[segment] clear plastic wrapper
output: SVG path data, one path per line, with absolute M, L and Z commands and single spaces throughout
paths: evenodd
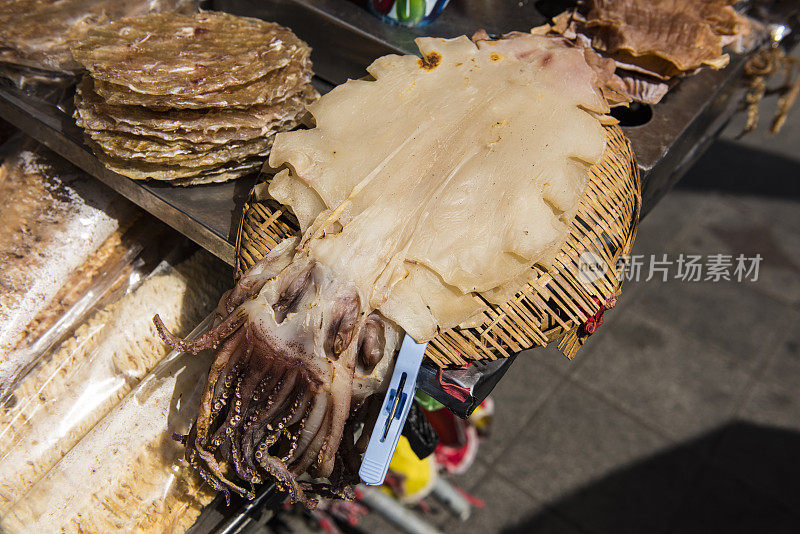
M 5 356 L 7 369 L 13 361 L 15 373 L 7 372 L 0 380 L 0 406 L 5 406 L 16 382 L 20 380 L 44 358 L 49 357 L 50 348 L 70 337 L 94 313 L 116 300 L 129 291 L 161 261 L 164 249 L 186 252 L 181 246 L 185 241 L 160 222 L 143 216 L 134 220 L 132 226 L 125 231 L 121 228 L 109 237 L 90 257 L 86 262 L 73 272 L 48 305 L 28 323 L 24 335 L 10 353 Z
M 93 264 L 100 265 L 103 260 L 95 255 L 108 240 L 133 220 L 137 212 L 133 206 L 98 182 L 37 143 L 22 136 L 16 136 L 0 149 L 0 263 L 4 267 L 0 271 L 0 393 L 28 362 L 24 353 L 17 350 L 39 315 L 61 306 L 55 299 L 77 271 L 84 267 L 90 271 Z
M 214 308 L 227 282 L 226 271 L 215 258 L 204 252 L 199 252 L 174 267 L 164 261 L 137 286 L 118 300 L 98 310 L 67 339 L 53 348 L 51 353 L 39 358 L 36 365 L 14 384 L 0 414 L 0 511 L 2 515 L 19 501 L 28 500 L 27 491 L 68 453 L 70 449 L 167 355 L 167 347 L 158 336 L 151 318 L 158 312 L 169 328 L 185 334 Z
M 12 508 L 2 515 L 2 529 L 8 533 L 73 532 L 98 532 L 177 533 L 186 531 L 195 521 L 204 506 L 211 502 L 213 495 L 190 470 L 183 458 L 183 447 L 172 438 L 173 434 L 186 434 L 196 415 L 207 372 L 212 359 L 210 354 L 190 355 L 173 352 L 82 439 Z
M 78 324 L 81 319 L 95 307 L 127 291 L 130 287 L 141 275 L 138 271 L 143 268 L 143 261 L 138 257 L 144 246 L 144 241 L 132 235 L 139 232 L 124 232 L 120 228 L 106 240 L 79 268 L 75 270 L 53 298 L 50 304 L 30 321 L 24 334 L 11 353 L 9 359 L 18 362 L 26 362 L 26 366 L 31 365 L 54 344 Z M 26 369 L 23 365 L 17 376 L 25 373 Z M 0 401 L 4 398 L 0 388 Z

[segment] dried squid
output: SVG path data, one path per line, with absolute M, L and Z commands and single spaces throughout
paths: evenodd
M 356 474 L 403 331 L 420 341 L 429 340 L 442 330 L 469 323 L 489 302 L 500 302 L 527 282 L 533 264 L 548 265 L 563 243 L 586 186 L 591 165 L 601 160 L 606 141 L 602 121 L 609 108 L 598 87 L 598 78 L 580 50 L 548 37 L 520 35 L 498 41 L 422 38 L 417 41 L 422 57 L 390 55 L 376 60 L 367 70 L 375 80 L 348 81 L 308 107 L 317 124 L 313 129 L 277 134 L 269 164 L 280 171 L 268 186 L 271 196 L 291 209 L 301 225 L 301 236 L 282 242 L 240 279 L 218 305 L 216 327 L 193 341 L 182 340 L 160 327 L 163 337 L 177 349 L 194 352 L 218 347 L 196 421 L 185 440 L 187 459 L 215 490 L 252 496 L 257 484 L 272 478 L 295 499 L 312 506 L 311 493 L 343 495 Z

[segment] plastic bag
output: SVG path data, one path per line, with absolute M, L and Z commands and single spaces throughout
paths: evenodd
M 76 270 L 95 260 L 95 255 L 105 242 L 133 220 L 137 212 L 132 205 L 95 180 L 40 145 L 22 136 L 17 136 L 0 148 L 0 263 L 0 326 L 0 390 L 27 364 L 26 355 L 15 351 L 38 315 L 54 307 L 54 300 Z
M 131 292 L 98 311 L 34 368 L 16 383 L 0 414 L 0 512 L 5 512 L 17 502 L 28 498 L 25 492 L 42 477 L 99 421 L 167 355 L 167 347 L 158 336 L 151 318 L 158 313 L 170 329 L 185 334 L 214 308 L 226 284 L 225 270 L 220 268 L 220 262 L 203 251 L 174 267 L 163 263 Z
M 172 434 L 185 434 L 196 416 L 212 354 L 205 353 L 195 356 L 173 352 L 55 465 L 16 505 L 2 515 L 2 528 L 9 533 L 72 532 L 184 532 L 193 524 L 204 506 L 211 502 L 213 495 L 188 468 L 183 458 L 183 447 L 172 438 Z

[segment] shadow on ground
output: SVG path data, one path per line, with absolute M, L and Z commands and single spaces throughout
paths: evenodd
M 538 513 L 504 530 L 504 534 L 550 532 L 551 513 L 567 518 L 579 530 L 588 532 L 639 533 L 671 532 L 682 533 L 702 532 L 749 533 L 762 532 L 777 533 L 800 532 L 800 433 L 777 428 L 736 421 L 657 455 L 615 471 L 553 503 L 548 504 L 549 511 Z M 682 487 L 675 487 L 676 472 L 691 470 L 693 481 Z
M 800 199 L 800 159 L 795 160 L 781 155 L 749 147 L 730 141 L 718 140 L 708 150 L 692 167 L 681 181 L 676 185 L 677 189 L 700 191 L 723 191 L 730 194 L 775 197 L 785 199 Z M 796 157 L 800 158 L 800 149 Z

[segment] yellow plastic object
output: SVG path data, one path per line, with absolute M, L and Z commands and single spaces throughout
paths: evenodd
M 380 488 L 404 503 L 415 503 L 429 494 L 432 489 L 438 475 L 437 468 L 432 456 L 420 460 L 412 449 L 406 437 L 401 436 L 389 466 L 389 472 L 399 476 L 401 480 L 400 484 L 402 489 L 401 495 L 397 495 L 391 487 L 385 484 Z

